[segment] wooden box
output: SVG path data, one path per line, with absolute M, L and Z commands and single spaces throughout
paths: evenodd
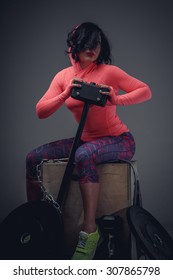
M 97 168 L 100 180 L 100 193 L 98 205 L 97 210 L 97 218 L 102 217 L 100 216 L 111 214 L 116 212 L 131 205 L 133 197 L 134 186 L 131 174 L 132 174 L 130 165 L 127 163 L 105 163 L 97 166 Z M 79 188 L 78 181 L 74 180 L 71 180 L 67 197 L 64 205 L 62 211 L 63 215 L 65 235 L 66 245 L 66 250 L 67 256 L 71 256 L 75 248 L 78 238 L 78 234 L 82 226 L 83 218 L 83 208 L 81 196 Z M 65 161 L 53 160 L 54 161 L 49 160 L 49 161 L 43 163 L 42 168 L 42 180 L 43 184 L 47 190 L 53 197 L 56 200 L 61 182 L 64 172 L 67 163 Z M 76 172 L 74 167 L 73 178 Z

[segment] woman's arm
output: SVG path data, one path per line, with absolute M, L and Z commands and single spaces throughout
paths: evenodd
M 149 86 L 145 83 L 129 75 L 125 72 L 122 70 L 118 68 L 117 70 L 118 78 L 118 88 L 126 92 L 125 94 L 119 95 L 116 98 L 116 104 L 119 105 L 126 105 L 137 104 L 148 100 L 151 99 L 152 95 Z
M 113 68 L 109 76 L 111 86 L 108 86 L 109 90 L 110 90 L 109 95 L 109 100 L 112 105 L 127 105 L 136 104 L 149 100 L 152 96 L 150 89 L 147 84 L 131 76 L 119 68 L 115 66 L 113 66 Z M 118 95 L 118 89 L 122 89 L 125 93 L 120 95 Z M 107 85 L 102 85 L 100 86 L 104 87 Z M 106 92 L 103 93 L 106 94 Z
M 66 88 L 67 89 L 63 90 L 62 81 L 63 81 L 62 72 L 59 72 L 54 78 L 51 83 L 48 89 L 41 99 L 40 99 L 36 105 L 36 113 L 39 118 L 46 118 L 48 117 L 56 111 L 61 106 L 62 106 L 66 99 L 70 96 L 71 86 L 71 81 L 69 84 Z

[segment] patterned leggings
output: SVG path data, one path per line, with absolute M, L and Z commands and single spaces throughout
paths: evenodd
M 103 137 L 93 141 L 89 142 L 82 142 L 77 149 L 75 155 L 75 162 L 79 177 L 79 183 L 82 184 L 89 182 L 98 182 L 99 180 L 98 175 L 96 169 L 96 165 L 100 163 L 106 162 L 112 160 L 131 160 L 134 155 L 135 151 L 135 142 L 133 137 L 129 131 L 118 136 L 111 136 Z M 43 145 L 35 149 L 29 153 L 26 158 L 26 173 L 27 179 L 37 180 L 37 175 L 36 166 L 44 159 L 57 159 L 69 157 L 70 152 L 74 138 L 60 140 Z

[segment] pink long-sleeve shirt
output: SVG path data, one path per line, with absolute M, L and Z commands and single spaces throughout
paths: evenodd
M 114 90 L 114 94 L 116 95 L 116 105 L 111 103 L 111 99 L 107 101 L 106 106 L 102 108 L 91 104 L 81 139 L 84 141 L 91 141 L 104 136 L 116 136 L 129 131 L 128 127 L 120 119 L 116 112 L 116 106 L 123 106 L 140 103 L 149 100 L 151 97 L 151 92 L 147 84 L 129 75 L 124 71 L 117 67 L 112 65 L 100 64 L 93 63 L 84 69 L 81 68 L 79 63 L 72 62 L 72 66 L 68 67 L 57 73 L 43 97 L 38 102 L 36 106 L 36 112 L 39 118 L 46 118 L 52 114 L 64 103 L 72 113 L 76 121 L 79 123 L 84 103 L 70 97 L 66 97 L 65 90 L 71 79 L 76 78 L 80 78 L 87 82 L 94 82 L 97 84 L 102 84 L 112 86 Z M 119 89 L 125 92 L 119 96 Z

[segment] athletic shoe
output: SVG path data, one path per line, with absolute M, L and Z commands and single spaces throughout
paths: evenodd
M 72 260 L 92 260 L 94 256 L 98 244 L 99 238 L 100 240 L 100 235 L 97 227 L 97 230 L 94 232 L 89 234 L 83 231 L 80 231 L 79 235 L 79 239 L 75 252 L 72 257 Z

